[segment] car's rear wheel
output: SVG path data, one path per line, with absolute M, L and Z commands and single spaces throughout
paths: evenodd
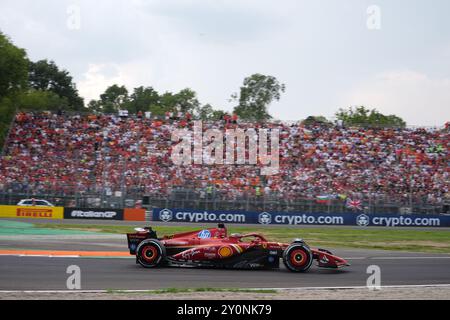
M 166 256 L 166 251 L 164 245 L 156 239 L 149 239 L 141 242 L 137 247 L 136 252 L 137 262 L 144 267 L 148 268 L 152 268 L 160 266 L 165 262 Z
M 283 253 L 283 262 L 286 267 L 291 271 L 296 272 L 304 272 L 308 271 L 312 264 L 313 260 L 313 255 L 311 251 L 308 246 L 302 243 L 292 243 Z

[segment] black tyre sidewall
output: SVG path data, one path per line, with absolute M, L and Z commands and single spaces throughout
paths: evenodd
M 287 269 L 294 272 L 305 272 L 309 270 L 313 262 L 313 255 L 311 251 L 308 246 L 304 245 L 305 244 L 294 243 L 289 246 L 283 253 L 283 262 Z M 294 250 L 299 250 L 297 249 L 303 250 L 306 254 L 308 258 L 308 262 L 304 265 L 300 267 L 294 266 L 291 264 L 290 259 L 290 253 Z
M 140 243 L 137 248 L 136 251 L 137 262 L 142 266 L 146 268 L 154 268 L 160 266 L 164 263 L 166 256 L 166 252 L 165 248 L 163 244 L 157 240 L 153 239 L 148 239 L 150 240 L 145 240 Z M 145 261 L 142 257 L 142 253 L 143 249 L 148 246 L 153 246 L 157 251 L 159 256 L 158 257 L 153 263 L 149 263 Z

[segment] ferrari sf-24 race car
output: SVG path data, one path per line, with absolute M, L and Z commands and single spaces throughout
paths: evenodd
M 219 224 L 217 228 L 213 228 L 171 235 L 158 238 L 156 233 L 151 227 L 134 229 L 138 232 L 127 234 L 128 245 L 130 254 L 136 255 L 136 263 L 148 268 L 171 266 L 211 267 L 229 269 L 274 269 L 280 267 L 280 257 L 288 270 L 295 272 L 305 272 L 309 270 L 314 260 L 317 261 L 319 267 L 326 268 L 338 268 L 350 265 L 342 258 L 336 256 L 324 249 L 311 249 L 302 239 L 296 239 L 290 244 L 281 243 L 268 241 L 263 235 L 255 233 L 227 235 L 227 229 L 223 224 Z

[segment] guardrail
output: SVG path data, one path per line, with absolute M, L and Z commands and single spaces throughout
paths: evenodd
M 87 208 L 14 206 L 0 205 L 0 218 L 23 218 L 46 219 L 72 219 L 134 221 L 186 222 L 191 223 L 216 223 L 239 224 L 280 225 L 306 225 L 339 226 L 356 226 L 365 227 L 369 226 L 388 227 L 430 227 L 435 228 L 450 227 L 450 215 L 386 214 L 367 214 L 362 212 L 356 213 L 329 213 L 285 212 L 263 211 L 215 210 L 205 210 L 170 208 L 156 208 L 151 211 L 135 208 L 116 209 L 104 208 Z

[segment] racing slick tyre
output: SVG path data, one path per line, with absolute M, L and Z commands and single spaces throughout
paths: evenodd
M 296 272 L 304 272 L 308 271 L 312 264 L 313 260 L 313 255 L 311 251 L 308 246 L 302 243 L 292 243 L 283 253 L 283 262 L 286 267 L 291 271 Z
M 155 239 L 148 239 L 141 242 L 138 246 L 136 250 L 136 258 L 138 263 L 142 266 L 146 268 L 154 268 L 160 266 L 165 263 L 166 257 L 166 249 L 162 243 Z

